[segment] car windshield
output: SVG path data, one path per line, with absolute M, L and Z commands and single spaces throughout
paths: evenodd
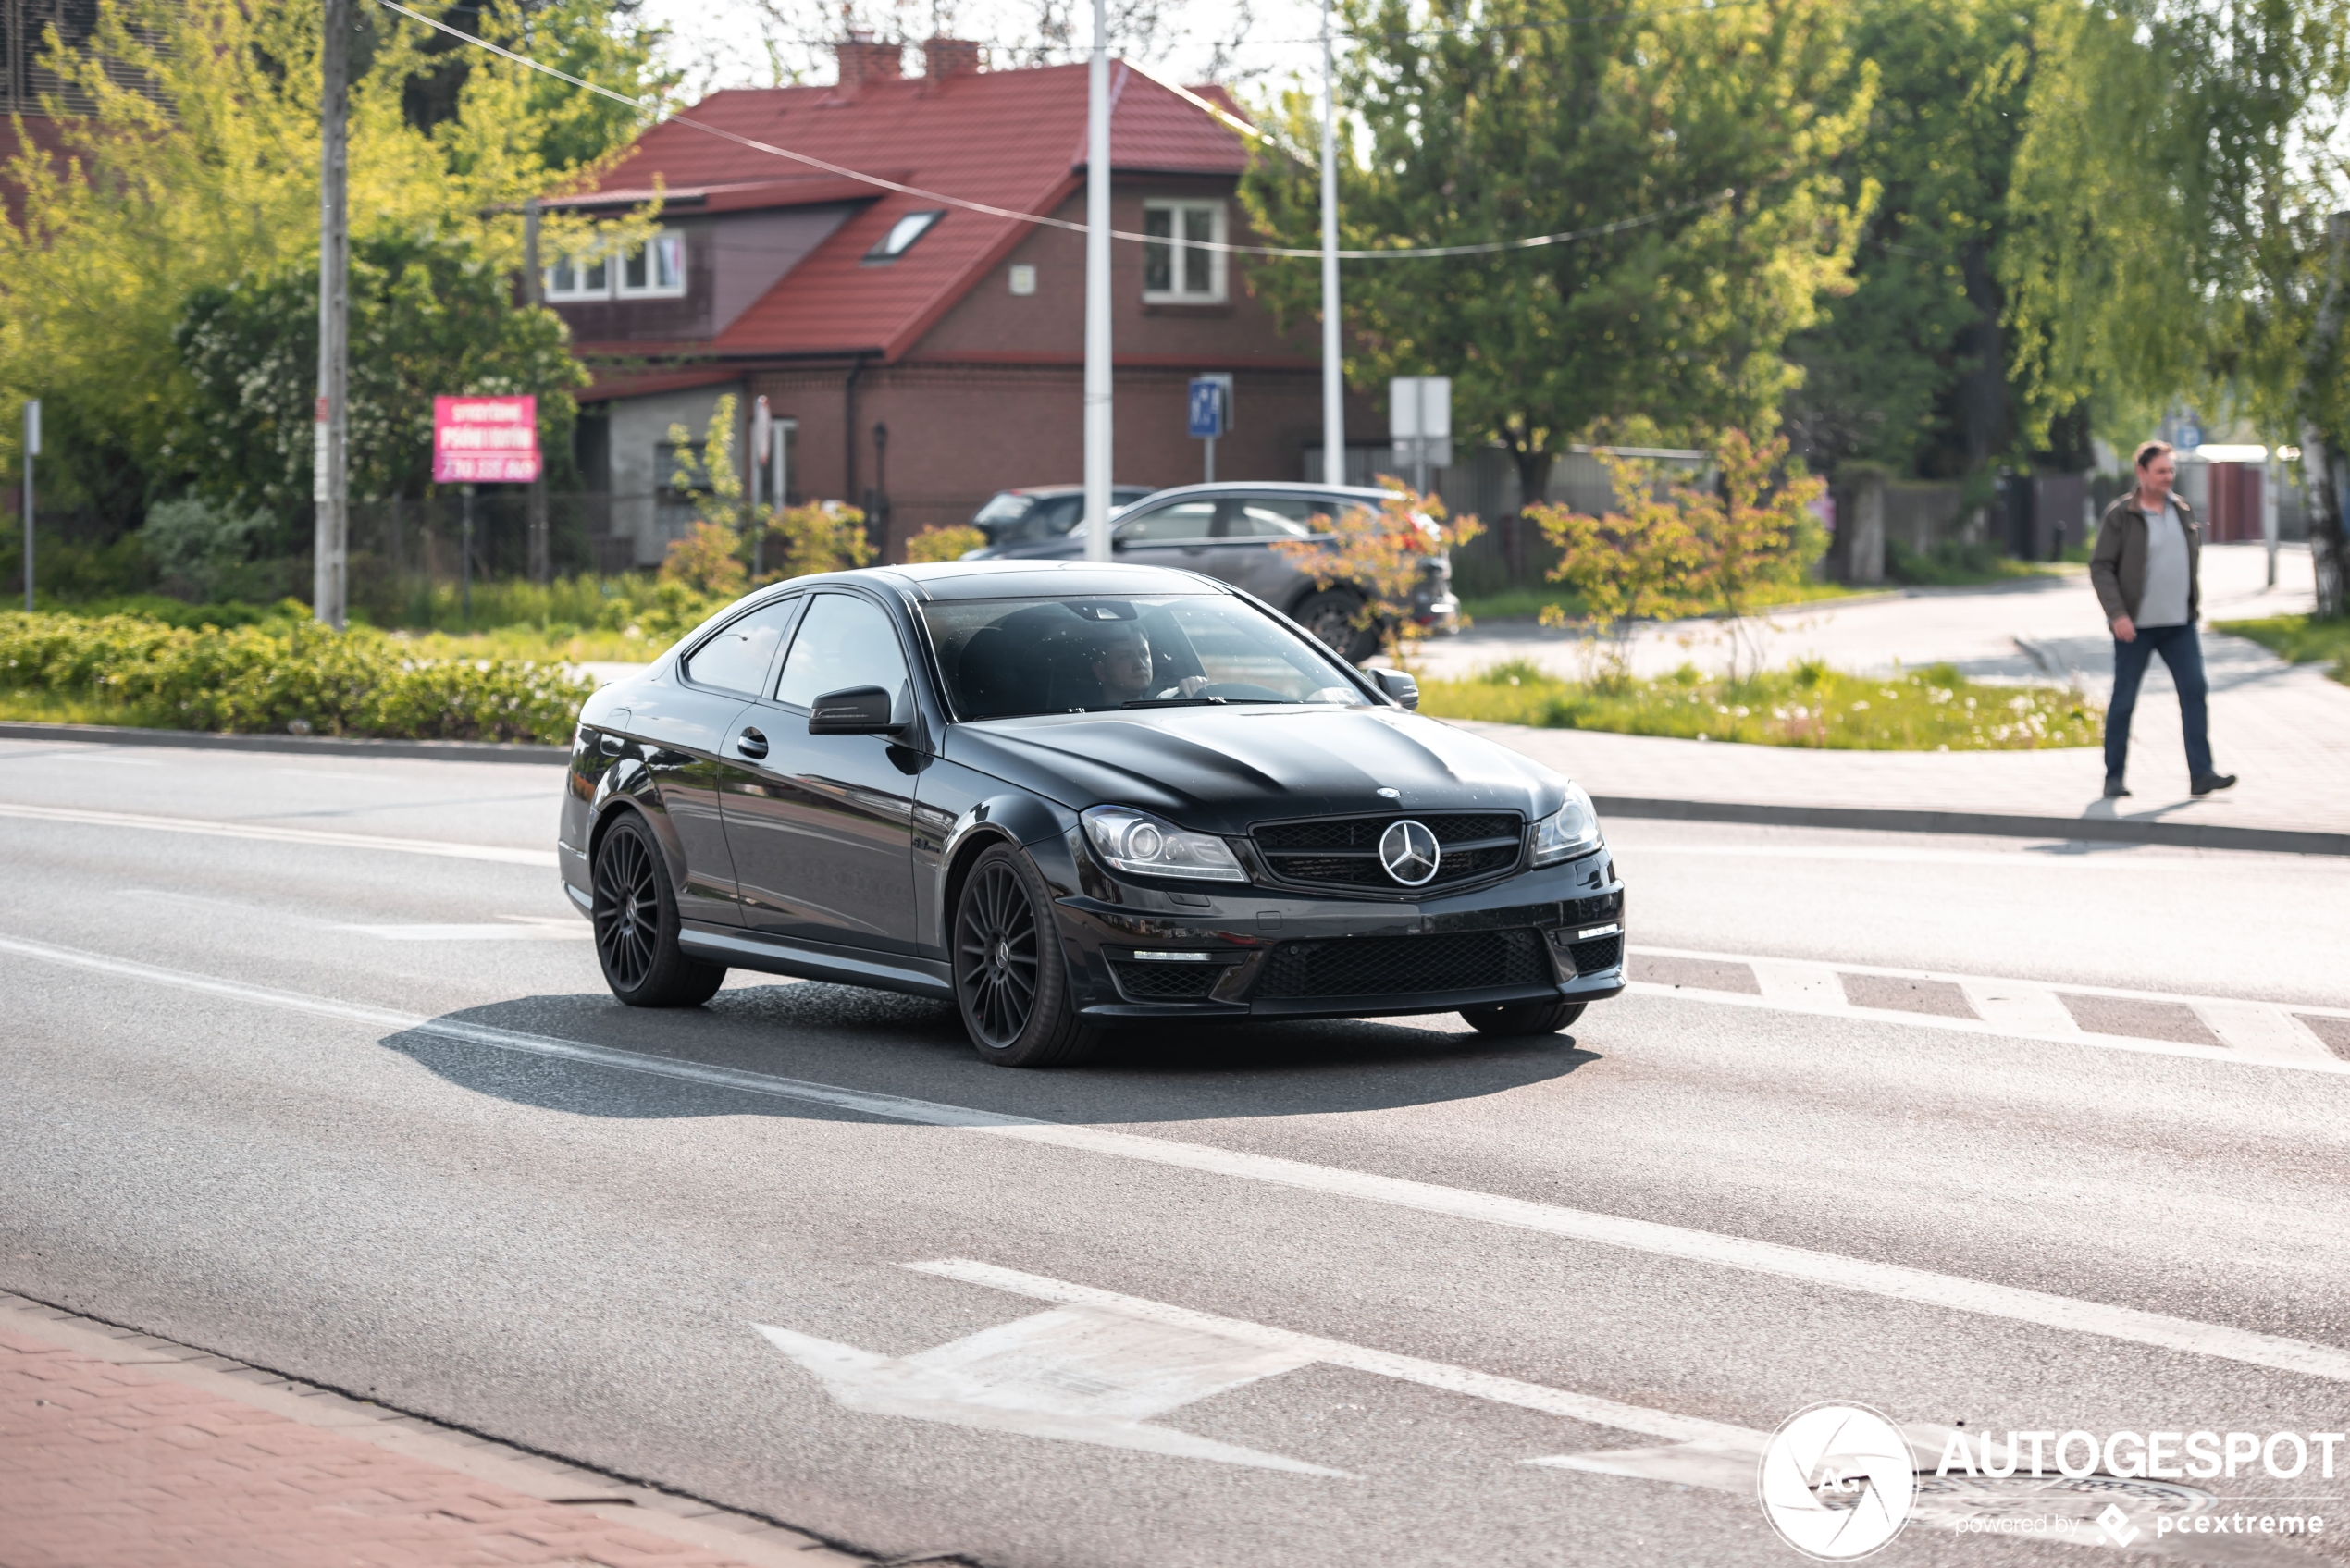
M 1369 700 L 1327 651 L 1241 600 L 1218 595 L 1167 596 L 1123 599 L 1027 599 L 933 603 L 921 607 L 954 709 L 963 721 L 1040 714 L 1187 705 L 1293 703 L 1367 707 Z

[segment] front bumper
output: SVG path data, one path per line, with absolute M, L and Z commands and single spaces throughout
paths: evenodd
M 1510 1003 L 1602 1000 L 1624 990 L 1624 890 L 1606 848 L 1559 866 L 1521 872 L 1478 890 L 1423 901 L 1379 901 L 1210 884 L 1182 889 L 1134 884 L 1106 875 L 1071 844 L 1083 863 L 1077 894 L 1058 899 L 1056 908 L 1079 1013 L 1096 1020 L 1404 1016 Z

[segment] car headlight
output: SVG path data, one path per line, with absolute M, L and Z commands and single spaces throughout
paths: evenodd
M 1182 879 L 1246 882 L 1246 874 L 1226 844 L 1215 835 L 1183 830 L 1147 813 L 1123 807 L 1101 806 L 1083 811 L 1082 818 L 1086 836 L 1096 853 L 1114 870 L 1140 875 Z
M 1531 860 L 1536 867 L 1552 864 L 1600 846 L 1601 834 L 1593 806 L 1587 793 L 1577 784 L 1568 783 L 1566 800 L 1558 811 L 1541 820 L 1536 826 Z

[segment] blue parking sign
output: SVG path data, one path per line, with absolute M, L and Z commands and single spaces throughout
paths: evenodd
M 1224 436 L 1227 414 L 1227 383 L 1223 377 L 1199 377 L 1190 380 L 1188 387 L 1188 434 L 1192 438 L 1214 439 Z

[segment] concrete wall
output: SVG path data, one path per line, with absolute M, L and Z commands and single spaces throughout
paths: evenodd
M 664 504 L 663 493 L 671 490 L 672 471 L 661 460 L 660 447 L 669 440 L 672 423 L 684 425 L 692 441 L 702 441 L 718 400 L 731 390 L 738 400 L 735 449 L 738 467 L 746 435 L 748 403 L 739 385 L 721 385 L 609 401 L 607 452 L 612 536 L 635 540 L 633 562 L 641 567 L 659 564 L 670 540 L 685 533 L 681 510 L 673 500 Z

